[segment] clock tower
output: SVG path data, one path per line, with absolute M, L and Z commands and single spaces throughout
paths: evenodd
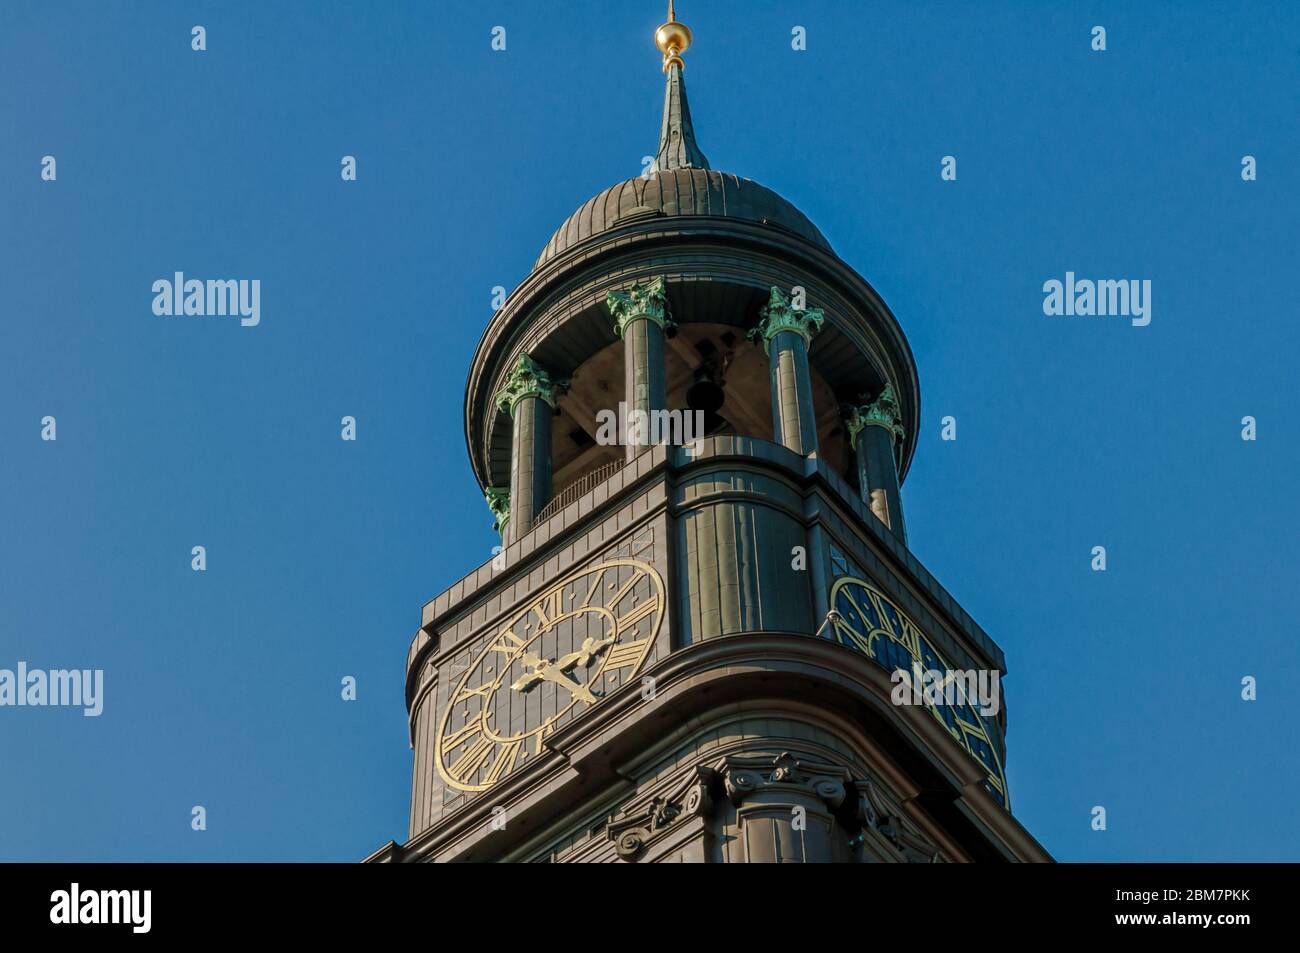
M 414 757 L 409 839 L 379 848 L 370 861 L 677 862 L 931 862 L 1051 860 L 1010 813 L 1001 649 L 924 567 L 908 547 L 900 490 L 916 449 L 921 395 L 907 338 L 883 300 L 794 205 L 766 186 L 713 168 L 696 140 L 683 77 L 691 35 L 670 9 L 655 37 L 666 79 L 662 126 L 653 165 L 582 203 L 547 241 L 530 273 L 489 321 L 469 368 L 464 411 L 469 458 L 503 541 L 500 553 L 427 603 L 407 657 L 405 695 Z

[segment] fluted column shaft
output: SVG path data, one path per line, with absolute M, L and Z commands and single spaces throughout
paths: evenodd
M 906 541 L 895 449 L 896 441 L 903 436 L 898 406 L 891 386 L 887 384 L 877 399 L 869 405 L 853 409 L 846 424 L 856 460 L 860 496 L 877 518 L 902 541 Z
M 816 452 L 818 446 L 806 344 L 805 339 L 795 332 L 786 330 L 774 335 L 768 343 L 774 434 L 776 441 L 797 453 L 804 455 Z
M 536 514 L 549 502 L 552 492 L 551 449 L 552 408 L 539 397 L 529 396 L 517 401 L 513 411 L 513 437 L 511 463 L 510 517 L 506 527 L 506 538 L 512 541 L 525 534 L 533 525 Z
M 624 397 L 629 425 L 628 432 L 619 435 L 625 444 L 626 459 L 630 460 L 652 443 L 663 441 L 667 435 L 655 432 L 654 422 L 665 417 L 656 413 L 667 410 L 665 359 L 665 333 L 673 324 L 668 312 L 665 278 L 659 277 L 626 290 L 609 292 L 606 301 L 617 332 L 624 341 Z
M 513 542 L 532 530 L 536 516 L 549 501 L 552 494 L 552 421 L 556 401 L 565 388 L 564 382 L 557 382 L 525 352 L 521 355 L 496 398 L 500 409 L 512 415 L 512 436 L 509 500 L 509 516 L 503 529 L 503 541 Z
M 807 347 L 825 319 L 821 309 L 796 309 L 779 288 L 772 286 L 768 303 L 760 311 L 760 322 L 750 333 L 751 337 L 765 342 L 769 355 L 771 396 L 775 440 L 798 454 L 805 455 L 817 453 L 818 439 Z

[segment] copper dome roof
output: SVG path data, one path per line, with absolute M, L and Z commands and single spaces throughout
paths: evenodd
M 628 219 L 654 213 L 670 216 L 706 216 L 739 218 L 783 227 L 829 251 L 830 245 L 809 219 L 792 204 L 771 190 L 751 180 L 705 168 L 691 167 L 654 172 L 615 184 L 584 203 L 557 230 L 547 243 L 534 265 L 534 270 L 571 247 Z
M 560 226 L 543 249 L 534 266 L 535 270 L 573 246 L 631 219 L 654 215 L 729 217 L 780 226 L 830 251 L 829 243 L 801 211 L 773 191 L 749 179 L 712 170 L 696 141 L 680 60 L 665 56 L 667 76 L 660 141 L 655 160 L 644 175 L 615 184 L 587 201 Z

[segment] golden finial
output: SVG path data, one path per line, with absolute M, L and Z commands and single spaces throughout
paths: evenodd
M 673 64 L 684 70 L 684 63 L 680 56 L 691 46 L 692 34 L 688 27 L 676 21 L 673 0 L 669 0 L 667 21 L 658 28 L 655 34 L 656 47 L 663 53 L 663 71 L 667 73 Z

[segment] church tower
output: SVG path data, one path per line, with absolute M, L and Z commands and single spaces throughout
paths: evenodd
M 900 490 L 915 452 L 920 400 L 917 371 L 904 333 L 883 300 L 792 203 L 755 181 L 713 169 L 696 139 L 683 75 L 691 34 L 669 7 L 669 19 L 655 34 L 667 81 L 659 146 L 651 167 L 585 201 L 548 240 L 530 273 L 491 319 L 473 357 L 466 388 L 465 424 L 470 460 L 502 537 L 502 551 L 429 602 L 407 657 L 405 693 L 414 758 L 409 840 L 380 848 L 370 861 L 673 862 L 931 862 L 1051 860 L 1013 817 L 1006 777 L 1005 708 L 999 704 L 1004 654 L 909 551 Z

